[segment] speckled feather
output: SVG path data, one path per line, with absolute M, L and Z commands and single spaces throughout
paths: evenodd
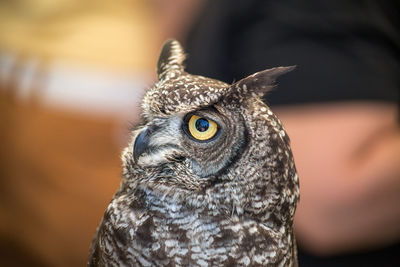
M 183 65 L 184 53 L 178 41 L 170 40 L 163 47 L 158 64 L 158 82 L 147 93 L 142 104 L 143 122 L 132 134 L 132 140 L 122 154 L 123 172 L 121 185 L 108 207 L 99 226 L 91 248 L 88 266 L 297 266 L 296 248 L 293 230 L 293 218 L 299 196 L 298 179 L 288 137 L 280 121 L 260 99 L 273 86 L 278 76 L 291 70 L 294 67 L 279 67 L 259 72 L 231 85 L 211 79 L 186 73 Z M 183 131 L 184 118 L 188 114 L 194 113 L 216 121 L 220 128 L 217 136 L 208 142 L 196 142 Z M 135 162 L 134 156 L 135 140 L 142 131 L 151 129 L 149 145 Z

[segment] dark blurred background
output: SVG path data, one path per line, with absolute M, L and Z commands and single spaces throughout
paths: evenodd
M 280 117 L 290 136 L 301 183 L 301 200 L 296 217 L 296 233 L 300 248 L 300 266 L 398 266 L 400 230 L 400 142 L 398 109 L 400 77 L 400 14 L 398 1 L 355 0 L 351 1 L 310 1 L 288 0 L 283 1 L 129 0 L 17 0 L 0 2 L 0 266 L 84 266 L 86 262 L 91 239 L 107 205 L 117 188 L 120 180 L 120 152 L 127 142 L 130 128 L 139 118 L 141 97 L 154 81 L 156 62 L 161 45 L 168 37 L 181 40 L 188 52 L 187 68 L 191 73 L 205 75 L 230 82 L 260 70 L 281 65 L 297 65 L 297 69 L 281 79 L 279 87 L 266 96 L 266 101 Z
M 208 1 L 186 37 L 186 48 L 189 55 L 187 71 L 231 82 L 268 67 L 297 65 L 297 69 L 279 78 L 278 87 L 267 93 L 264 100 L 278 116 L 283 123 L 291 139 L 291 144 L 300 180 L 300 199 L 295 218 L 295 230 L 298 243 L 300 266 L 400 266 L 400 176 L 400 135 L 399 124 L 400 66 L 400 1 L 384 0 L 285 0 L 279 1 L 245 0 Z

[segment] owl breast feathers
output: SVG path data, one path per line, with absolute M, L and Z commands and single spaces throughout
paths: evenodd
M 296 246 L 293 231 L 293 218 L 299 196 L 298 179 L 288 137 L 280 121 L 260 99 L 274 85 L 277 77 L 295 67 L 279 67 L 261 71 L 230 85 L 220 81 L 190 74 L 184 71 L 184 53 L 178 41 L 170 40 L 163 47 L 158 63 L 158 81 L 146 94 L 142 103 L 142 122 L 132 134 L 132 140 L 122 154 L 123 172 L 121 184 L 105 213 L 92 244 L 88 266 L 297 266 Z

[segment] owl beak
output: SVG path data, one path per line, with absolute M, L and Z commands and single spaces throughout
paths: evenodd
M 148 129 L 146 129 L 142 131 L 137 137 L 134 144 L 134 160 L 137 164 L 139 158 L 145 151 L 148 147 L 149 142 L 150 138 L 149 138 L 152 131 Z

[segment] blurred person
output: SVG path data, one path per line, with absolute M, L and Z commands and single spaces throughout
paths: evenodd
M 400 141 L 399 118 L 400 58 L 400 4 L 396 1 L 376 1 L 368 0 L 346 1 L 296 1 L 292 0 L 274 1 L 243 0 L 233 2 L 227 1 L 208 1 L 196 21 L 187 39 L 188 72 L 218 79 L 230 83 L 257 71 L 276 66 L 298 65 L 296 70 L 280 79 L 278 87 L 264 97 L 281 119 L 290 137 L 300 179 L 301 196 L 295 219 L 296 234 L 299 245 L 299 266 L 399 266 L 400 244 Z

